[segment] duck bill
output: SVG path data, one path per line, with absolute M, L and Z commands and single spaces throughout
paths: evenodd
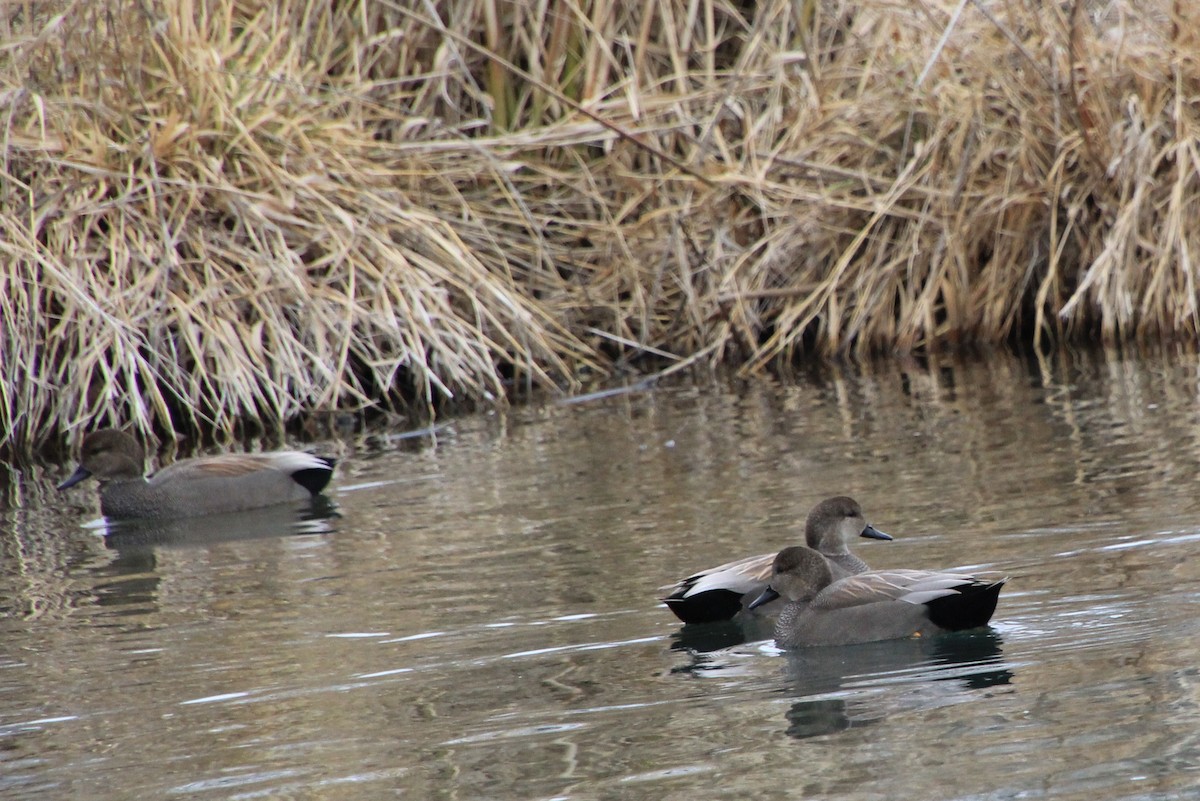
M 771 602 L 781 597 L 778 592 L 768 587 L 753 601 L 749 604 L 747 608 L 752 610 Z
M 73 474 L 57 486 L 58 491 L 64 490 L 77 484 L 90 477 L 92 473 L 83 467 L 81 465 Z
M 860 537 L 888 541 L 894 540 L 892 536 L 875 528 L 868 524 L 860 534 Z

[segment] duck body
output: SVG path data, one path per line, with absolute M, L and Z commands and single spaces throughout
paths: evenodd
M 776 554 L 772 552 L 745 558 L 695 573 L 664 589 L 670 591 L 662 600 L 682 622 L 692 624 L 729 620 L 748 610 L 748 606 L 768 587 Z M 808 514 L 805 524 L 805 542 L 825 558 L 833 575 L 840 578 L 870 570 L 868 564 L 849 550 L 849 541 L 858 537 L 891 541 L 891 536 L 868 524 L 860 505 L 848 496 L 837 496 L 818 503 Z M 777 614 L 785 604 L 778 603 L 756 607 L 755 614 Z
M 870 571 L 835 580 L 821 554 L 801 546 L 782 550 L 775 558 L 770 586 L 750 606 L 773 602 L 780 597 L 786 602 L 777 619 L 774 636 L 779 647 L 845 645 L 970 629 L 988 624 L 993 614 L 1006 578 L 941 571 L 905 570 Z
M 233 512 L 310 499 L 322 491 L 331 480 L 334 460 L 298 451 L 280 451 L 252 454 L 227 454 L 180 460 L 148 477 L 143 475 L 145 456 L 141 445 L 130 435 L 112 428 L 91 433 L 83 441 L 80 467 L 57 488 L 64 490 L 90 477 L 96 477 L 100 483 L 101 512 L 107 517 L 118 519 L 170 518 Z

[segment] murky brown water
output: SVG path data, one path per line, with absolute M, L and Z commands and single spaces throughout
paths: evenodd
M 347 452 L 334 495 L 343 516 L 300 523 L 280 512 L 143 530 L 109 542 L 83 524 L 96 515 L 90 492 L 54 496 L 51 474 L 32 483 L 32 503 L 3 517 L 0 599 L 0 798 L 490 798 L 1173 799 L 1200 785 L 1200 566 L 1191 558 L 1200 543 L 1200 363 L 1195 356 L 1144 359 L 1062 356 L 1041 363 L 996 355 L 971 364 L 891 365 L 788 382 L 676 388 L 456 422 L 433 442 Z M 991 629 L 964 635 L 787 654 L 729 629 L 686 633 L 656 600 L 657 587 L 697 568 L 791 543 L 810 504 L 833 493 L 853 494 L 895 543 L 863 543 L 858 552 L 877 567 L 980 567 L 1012 575 Z

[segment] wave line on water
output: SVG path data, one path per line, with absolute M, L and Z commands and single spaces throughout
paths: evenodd
M 514 729 L 495 730 L 448 740 L 440 744 L 444 746 L 460 745 L 549 734 L 556 734 L 567 731 L 573 731 L 586 728 L 588 724 L 580 723 L 558 723 L 556 724 L 542 724 Z
M 251 691 L 239 691 L 237 692 L 224 693 L 187 700 L 179 702 L 179 705 L 193 705 L 211 703 L 217 703 L 230 700 L 235 700 L 245 698 L 251 695 Z
M 651 636 L 620 641 L 597 643 L 590 643 L 551 647 L 521 651 L 500 655 L 501 659 L 509 659 L 553 653 L 570 652 L 581 652 L 621 647 L 628 645 L 644 644 L 664 640 L 665 636 Z
M 46 724 L 76 721 L 81 717 L 77 715 L 68 715 L 64 716 L 41 718 L 29 721 L 11 723 L 0 726 L 0 737 L 6 737 L 21 732 L 26 732 L 37 729 Z

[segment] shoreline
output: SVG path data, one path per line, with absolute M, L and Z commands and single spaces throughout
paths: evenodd
M 761 19 L 715 4 L 708 22 L 675 18 L 671 4 L 622 7 L 585 26 L 586 8 L 545 21 L 479 0 L 477 14 L 444 23 L 401 8 L 317 8 L 284 0 L 273 15 L 249 17 L 228 0 L 214 0 L 201 16 L 193 6 L 39 5 L 17 25 L 0 70 L 12 98 L 0 216 L 8 266 L 0 269 L 4 345 L 0 453 L 30 453 L 81 429 L 110 425 L 212 438 L 252 425 L 278 433 L 301 416 L 379 411 L 435 419 L 441 410 L 502 407 L 512 391 L 573 393 L 648 365 L 740 370 L 745 376 L 813 359 L 950 352 L 974 346 L 1157 343 L 1194 347 L 1200 338 L 1200 297 L 1192 265 L 1200 246 L 1200 172 L 1194 153 L 1200 122 L 1184 89 L 1200 85 L 1200 16 L 1164 1 L 1155 13 L 1127 14 L 1125 4 L 1038 9 L 937 5 L 901 11 L 887 2 L 804 4 L 804 13 L 761 6 Z

